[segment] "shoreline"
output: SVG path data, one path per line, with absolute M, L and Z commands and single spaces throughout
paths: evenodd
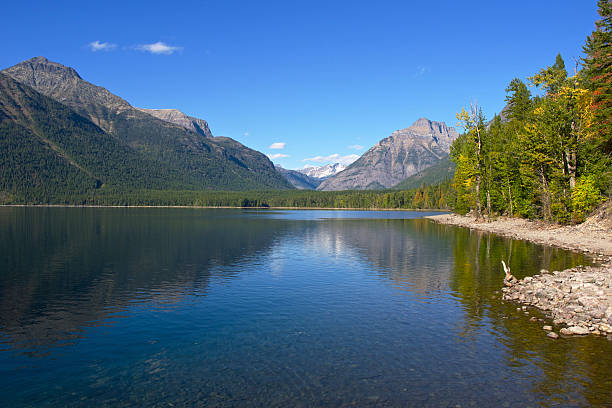
M 546 325 L 542 327 L 548 338 L 555 339 L 579 335 L 590 335 L 605 336 L 612 341 L 612 228 L 606 220 L 592 217 L 582 224 L 574 226 L 564 226 L 503 217 L 493 220 L 482 219 L 478 220 L 474 217 L 451 214 L 445 214 L 425 217 L 437 223 L 464 227 L 507 237 L 589 254 L 600 265 L 592 266 L 579 266 L 560 271 L 539 270 L 518 281 L 514 278 L 504 281 L 505 287 L 501 291 L 503 300 L 525 305 L 516 310 L 528 314 L 526 310 L 527 306 L 539 309 L 552 321 L 554 326 Z
M 509 238 L 524 240 L 544 245 L 552 246 L 574 251 L 588 253 L 603 261 L 612 259 L 612 228 L 594 219 L 590 219 L 581 224 L 564 226 L 537 221 L 530 221 L 525 219 L 502 217 L 489 221 L 485 217 L 479 220 L 471 216 L 463 216 L 450 213 L 424 217 L 437 223 L 464 227 L 485 232 L 494 233 Z
M 326 207 L 285 207 L 279 206 L 271 207 L 249 207 L 227 206 L 199 206 L 177 205 L 81 205 L 59 204 L 1 204 L 0 208 L 5 207 L 45 208 L 170 208 L 193 209 L 234 209 L 269 210 L 327 210 L 350 211 L 387 211 L 426 212 L 447 213 L 451 210 L 435 209 L 415 209 L 393 208 L 366 208 L 352 207 L 348 208 Z

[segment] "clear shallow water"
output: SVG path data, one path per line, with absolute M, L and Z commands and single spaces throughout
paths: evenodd
M 549 340 L 541 328 L 542 322 L 531 322 L 514 304 L 501 302 L 499 292 L 503 276 L 499 262 L 504 258 L 518 277 L 543 268 L 559 269 L 587 262 L 581 255 L 428 222 L 417 212 L 307 211 L 269 211 L 166 209 L 0 208 L 0 400 L 3 406 L 215 406 L 604 406 L 612 404 L 612 341 L 595 337 Z

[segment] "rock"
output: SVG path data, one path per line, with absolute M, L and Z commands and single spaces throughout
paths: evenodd
M 548 325 L 544 325 L 543 328 L 543 330 L 547 331 L 551 331 L 553 330 L 552 326 Z
M 173 109 L 151 109 L 135 108 L 164 121 L 176 124 L 189 130 L 211 139 L 213 136 L 209 128 L 208 124 L 205 120 L 189 116 L 179 110 Z
M 556 339 L 560 336 L 557 333 L 553 332 L 549 332 L 548 334 L 547 332 L 547 337 L 554 339 Z
M 608 333 L 612 333 L 612 326 L 607 324 L 600 324 L 599 327 L 600 330 Z
M 568 329 L 571 334 L 580 335 L 584 335 L 589 334 L 589 330 L 587 328 L 580 326 L 572 326 L 568 328 Z
M 567 328 L 563 328 L 560 330 L 560 334 L 563 335 L 572 335 L 573 333 Z

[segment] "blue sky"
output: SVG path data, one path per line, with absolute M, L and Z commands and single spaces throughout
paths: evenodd
M 55 1 L 9 2 L 3 5 L 2 44 L 0 67 L 4 68 L 39 55 L 75 68 L 85 80 L 104 87 L 140 108 L 175 108 L 208 121 L 214 136 L 228 136 L 264 153 L 278 156 L 272 160 L 290 169 L 354 158 L 396 129 L 408 127 L 420 116 L 456 125 L 455 113 L 475 100 L 489 118 L 503 108 L 506 86 L 513 77 L 526 78 L 552 62 L 559 51 L 570 67 L 579 56 L 586 36 L 592 31 L 597 17 L 595 0 L 515 1 L 264 1 L 124 2 Z

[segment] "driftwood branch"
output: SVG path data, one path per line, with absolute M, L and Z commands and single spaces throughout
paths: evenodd
M 503 260 L 501 261 L 505 274 L 504 281 L 504 285 L 509 287 L 513 286 L 513 283 L 517 282 L 517 280 L 511 273 L 510 269 Z

